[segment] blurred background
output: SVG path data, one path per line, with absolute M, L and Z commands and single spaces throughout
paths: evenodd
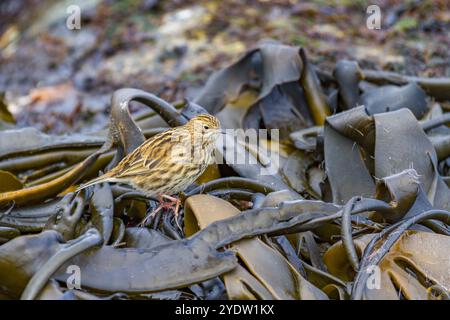
M 34 126 L 46 132 L 57 133 L 76 132 L 97 130 L 107 124 L 111 94 L 116 88 L 133 87 L 154 93 L 169 101 L 174 101 L 195 96 L 212 72 L 226 66 L 264 39 L 274 39 L 290 45 L 302 46 L 307 50 L 311 61 L 324 70 L 333 70 L 336 59 L 357 59 L 362 68 L 393 71 L 408 75 L 428 76 L 450 76 L 450 2 L 444 0 L 412 1 L 381 0 L 377 1 L 351 0 L 333 1 L 259 0 L 241 1 L 201 0 L 197 1 L 185 0 L 126 0 L 110 1 L 90 0 L 68 1 L 34 0 L 1 0 L 0 5 L 0 113 L 11 113 L 19 126 Z M 381 10 L 381 30 L 370 30 L 367 26 L 367 6 L 377 4 Z M 66 9 L 71 5 L 79 5 L 81 21 L 80 29 L 70 30 L 66 24 L 69 15 Z

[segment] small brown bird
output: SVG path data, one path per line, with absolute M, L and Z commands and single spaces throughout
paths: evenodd
M 101 176 L 90 181 L 78 188 L 79 190 L 98 183 L 113 182 L 128 184 L 150 197 L 157 196 L 162 204 L 149 216 L 152 216 L 162 209 L 168 207 L 163 198 L 170 201 L 169 206 L 175 206 L 174 215 L 178 214 L 180 200 L 170 196 L 183 191 L 198 178 L 212 161 L 217 139 L 221 133 L 219 120 L 215 117 L 207 114 L 202 114 L 192 119 L 185 125 L 173 128 L 152 137 L 146 141 L 120 161 L 117 166 Z M 144 224 L 148 217 L 140 224 Z

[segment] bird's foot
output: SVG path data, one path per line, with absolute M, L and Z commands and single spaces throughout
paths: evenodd
M 179 215 L 179 211 L 182 201 L 179 199 L 178 198 L 166 195 L 162 195 L 161 198 L 161 205 L 165 206 L 166 209 L 170 209 L 173 211 L 176 224 L 180 231 L 182 230 L 181 226 L 179 224 L 178 219 Z M 163 199 L 169 200 L 168 202 L 164 202 Z
M 174 214 L 175 218 L 175 221 L 179 229 L 182 230 L 178 222 L 179 209 L 181 204 L 181 200 L 175 197 L 174 197 L 167 195 L 159 195 L 158 198 L 159 204 L 160 202 L 159 206 L 143 219 L 139 226 L 145 226 L 149 220 L 155 216 L 158 212 L 165 209 L 168 210 L 172 210 Z M 170 201 L 165 201 L 165 200 L 169 200 Z

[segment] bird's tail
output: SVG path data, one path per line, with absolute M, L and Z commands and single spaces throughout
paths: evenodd
M 116 179 L 112 177 L 107 173 L 93 179 L 86 183 L 79 186 L 76 191 L 77 192 L 90 186 L 101 183 L 108 182 L 117 182 L 117 179 Z

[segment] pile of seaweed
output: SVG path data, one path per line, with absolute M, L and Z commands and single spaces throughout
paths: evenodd
M 448 249 L 450 245 L 450 192 L 449 188 L 450 114 L 445 112 L 450 98 L 450 79 L 413 77 L 387 72 L 361 69 L 356 61 L 339 60 L 331 74 L 310 64 L 304 48 L 287 46 L 273 41 L 265 41 L 228 67 L 213 74 L 195 99 L 171 103 L 143 90 L 124 88 L 112 93 L 109 128 L 92 134 L 48 135 L 33 128 L 0 130 L 0 299 L 47 299 L 450 299 L 450 283 Z M 225 163 L 211 165 L 202 177 L 182 195 L 183 205 L 178 222 L 170 211 L 161 211 L 142 228 L 137 224 L 158 205 L 125 185 L 101 184 L 75 193 L 77 185 L 110 169 L 146 139 L 173 126 L 182 125 L 197 114 L 206 112 L 216 115 L 227 129 L 279 129 L 279 139 L 260 139 L 258 148 L 238 143 L 235 153 L 253 161 L 243 164 Z M 150 107 L 131 117 L 128 107 L 131 100 Z M 6 108 L 1 106 L 1 122 L 13 122 Z M 277 160 L 277 171 L 269 175 L 260 173 Z

